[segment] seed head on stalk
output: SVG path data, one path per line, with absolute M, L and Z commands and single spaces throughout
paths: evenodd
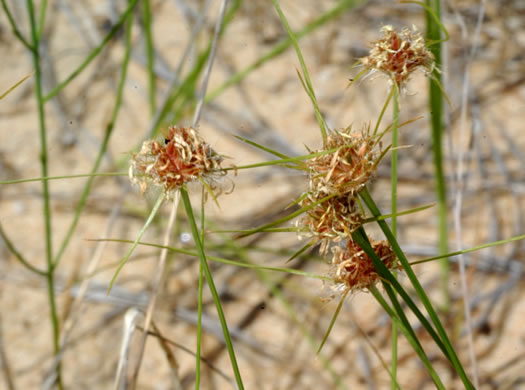
M 335 246 L 332 249 L 333 255 L 331 263 L 332 268 L 331 273 L 336 289 L 346 291 L 351 290 L 353 291 L 367 288 L 376 284 L 380 279 L 370 258 L 354 241 L 348 240 L 345 247 Z M 372 248 L 387 268 L 392 269 L 398 267 L 395 254 L 392 249 L 388 241 L 380 241 L 376 242 L 372 241 Z
M 143 193 L 151 183 L 160 186 L 169 198 L 176 191 L 186 184 L 201 179 L 211 188 L 215 188 L 215 181 L 219 176 L 223 176 L 227 173 L 221 167 L 223 156 L 214 151 L 212 147 L 199 135 L 195 129 L 188 127 L 171 126 L 162 141 L 154 140 L 148 140 L 144 142 L 139 153 L 134 154 L 130 163 L 129 174 L 131 182 L 138 185 Z
M 369 55 L 360 59 L 360 62 L 372 73 L 378 71 L 387 75 L 391 83 L 397 86 L 400 91 L 404 91 L 412 73 L 418 69 L 421 69 L 425 75 L 430 77 L 434 69 L 434 57 L 432 53 L 426 45 L 422 35 L 414 25 L 412 29 L 404 28 L 398 33 L 391 25 L 387 25 L 380 28 L 383 34 L 382 38 L 374 42 Z
M 328 194 L 356 194 L 365 187 L 375 170 L 378 160 L 378 156 L 375 149 L 376 145 L 382 146 L 376 137 L 371 136 L 369 127 L 365 127 L 361 132 L 352 132 L 350 128 L 340 131 L 332 131 L 327 138 L 323 151 L 335 150 L 310 159 L 306 163 L 310 173 L 310 192 Z
M 338 242 L 345 238 L 349 238 L 354 231 L 361 226 L 363 220 L 363 216 L 354 196 L 350 193 L 331 198 L 316 205 L 304 214 L 303 217 L 296 222 L 296 226 L 300 235 L 312 237 L 321 242 L 320 253 L 326 253 L 331 242 Z M 323 198 L 317 199 L 320 193 L 308 193 L 300 203 L 300 207 L 307 207 Z

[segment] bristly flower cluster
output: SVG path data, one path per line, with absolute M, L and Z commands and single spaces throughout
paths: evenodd
M 309 190 L 304 194 L 299 204 L 302 208 L 311 207 L 296 224 L 300 233 L 314 238 L 322 243 L 321 252 L 325 253 L 333 240 L 337 242 L 345 238 L 350 238 L 352 232 L 356 230 L 362 223 L 363 217 L 356 198 L 357 193 L 364 188 L 375 170 L 379 158 L 375 147 L 381 143 L 374 137 L 370 135 L 369 128 L 365 127 L 361 132 L 352 132 L 350 128 L 340 131 L 334 131 L 328 136 L 323 149 L 318 152 L 323 153 L 305 162 L 309 172 Z
M 364 218 L 357 196 L 360 191 L 366 186 L 373 175 L 382 156 L 380 138 L 371 134 L 368 126 L 360 132 L 352 132 L 350 128 L 340 131 L 334 131 L 329 134 L 322 150 L 316 151 L 317 156 L 305 161 L 309 174 L 309 190 L 301 196 L 300 206 L 307 209 L 303 217 L 296 222 L 298 233 L 321 243 L 320 252 L 325 255 L 333 243 L 346 243 L 334 245 L 332 250 L 334 254 L 330 273 L 337 288 L 343 285 L 345 290 L 355 290 L 368 287 L 377 282 L 378 278 L 372 262 L 352 239 L 352 233 L 362 225 Z M 373 243 L 374 250 L 389 268 L 394 267 L 395 257 L 387 243 Z M 344 249 L 339 245 L 345 245 Z
M 310 190 L 319 193 L 329 194 L 334 193 L 355 195 L 366 185 L 376 166 L 377 154 L 374 149 L 378 143 L 377 139 L 371 136 L 367 126 L 361 133 L 353 132 L 348 128 L 340 132 L 336 131 L 328 136 L 325 144 L 324 151 L 335 150 L 332 152 L 315 157 L 307 161 L 307 165 L 310 170 Z
M 317 241 L 321 241 L 320 252 L 325 254 L 331 242 L 337 242 L 345 238 L 349 238 L 352 232 L 362 225 L 363 219 L 362 213 L 353 195 L 349 193 L 331 198 L 323 202 L 317 204 L 307 211 L 304 217 L 296 222 L 296 226 L 300 229 L 300 233 L 311 237 L 315 237 Z M 323 198 L 316 199 L 323 193 L 315 193 L 309 192 L 306 196 L 300 203 L 302 207 L 307 207 L 322 200 Z
M 392 26 L 388 25 L 381 28 L 384 37 L 373 43 L 369 56 L 360 59 L 360 62 L 371 71 L 379 71 L 387 75 L 391 82 L 395 84 L 402 91 L 404 91 L 411 74 L 418 69 L 422 69 L 426 76 L 430 76 L 434 68 L 434 56 L 425 44 L 424 38 L 413 25 L 412 30 L 405 28 L 398 33 Z
M 378 282 L 380 278 L 369 256 L 352 240 L 348 240 L 347 245 L 343 248 L 336 246 L 332 249 L 333 255 L 331 264 L 333 265 L 332 275 L 336 288 L 344 291 L 349 290 L 356 290 L 368 288 Z M 387 268 L 391 269 L 397 267 L 396 257 L 388 241 L 380 241 L 378 242 L 372 241 L 371 244 L 375 252 Z
M 130 179 L 133 183 L 138 184 L 143 193 L 148 187 L 149 183 L 153 183 L 161 187 L 168 197 L 185 184 L 202 178 L 214 189 L 214 181 L 216 177 L 225 175 L 225 171 L 220 167 L 224 157 L 215 152 L 192 127 L 183 127 L 171 126 L 163 141 L 149 140 L 144 142 L 139 153 L 134 154 L 130 164 L 129 173 Z

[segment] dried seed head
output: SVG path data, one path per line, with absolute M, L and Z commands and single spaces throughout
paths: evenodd
M 377 155 L 374 149 L 378 143 L 376 139 L 370 136 L 368 126 L 361 133 L 351 132 L 350 128 L 340 131 L 334 131 L 328 136 L 324 150 L 336 149 L 335 151 L 310 159 L 306 163 L 310 170 L 310 192 L 321 193 L 315 197 L 320 199 L 328 194 L 356 194 L 366 185 L 376 166 Z
M 143 192 L 147 189 L 149 183 L 152 182 L 162 187 L 168 196 L 185 184 L 202 178 L 206 180 L 211 187 L 215 188 L 214 177 L 225 175 L 226 173 L 221 167 L 223 157 L 212 149 L 192 127 L 183 127 L 171 126 L 165 138 L 160 142 L 156 140 L 149 140 L 144 142 L 139 153 L 133 155 L 130 165 L 129 173 L 130 179 L 134 184 L 138 184 Z
M 356 230 L 362 224 L 363 218 L 362 214 L 353 195 L 349 193 L 331 198 L 318 204 L 304 214 L 296 223 L 299 233 L 308 237 L 314 237 L 321 242 L 321 253 L 326 253 L 329 245 L 332 241 L 338 241 L 343 238 L 349 238 L 352 232 Z M 300 207 L 306 207 L 321 200 L 320 193 L 309 193 L 300 203 Z
M 347 245 L 343 248 L 337 246 L 332 249 L 333 254 L 332 263 L 332 276 L 337 290 L 356 290 L 368 288 L 378 282 L 380 278 L 369 256 L 352 240 L 348 240 Z M 388 269 L 392 269 L 397 267 L 396 257 L 388 241 L 371 242 L 375 252 Z
M 369 56 L 359 59 L 364 66 L 372 71 L 376 70 L 385 73 L 389 78 L 396 85 L 403 91 L 412 73 L 417 69 L 421 69 L 429 77 L 434 69 L 434 57 L 425 44 L 424 38 L 414 25 L 411 30 L 404 28 L 401 32 L 397 32 L 392 26 L 388 25 L 381 28 L 384 37 L 373 43 Z

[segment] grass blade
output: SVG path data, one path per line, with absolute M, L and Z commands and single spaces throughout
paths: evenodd
M 60 83 L 50 92 L 42 100 L 47 101 L 54 97 L 74 79 L 90 64 L 92 60 L 96 58 L 107 44 L 116 34 L 132 12 L 138 0 L 131 0 L 130 3 L 126 9 L 121 15 L 117 22 L 113 26 L 110 31 L 103 40 L 86 58 L 78 68 L 71 73 L 65 80 Z
M 165 194 L 163 192 L 158 198 L 148 218 L 143 226 L 140 231 L 136 239 L 134 240 L 132 245 L 124 257 L 119 263 L 118 267 L 113 276 L 108 287 L 107 294 L 111 291 L 113 285 L 121 270 L 131 255 L 134 250 L 137 246 L 145 232 L 153 220 L 163 202 L 165 198 Z
M 392 247 L 412 284 L 417 294 L 421 300 L 434 325 L 439 336 L 435 332 L 433 328 L 415 305 L 411 299 L 401 287 L 395 278 L 387 278 L 407 304 L 429 332 L 435 341 L 442 349 L 445 355 L 449 360 L 462 380 L 467 389 L 475 389 L 469 380 L 459 360 L 439 318 L 429 299 L 412 269 L 407 259 L 385 221 L 378 221 L 379 226 L 392 246 Z M 380 212 L 366 188 L 359 193 L 361 197 L 374 216 L 379 216 Z M 384 267 L 388 274 L 391 273 Z
M 199 232 L 195 220 L 189 196 L 185 188 L 181 188 L 181 195 L 191 228 L 194 241 L 207 282 L 214 301 L 216 306 L 217 312 L 221 325 L 226 345 L 230 358 L 237 385 L 240 390 L 243 390 L 244 388 L 237 362 L 226 320 L 219 295 L 216 289 L 211 272 L 209 268 Z
M 320 110 L 306 65 L 294 33 L 291 29 L 285 16 L 276 0 L 272 0 L 274 6 L 281 20 L 296 51 L 301 67 L 303 74 L 303 78 L 298 70 L 297 72 L 302 84 L 310 98 L 312 102 L 317 120 L 319 125 L 324 145 L 327 139 L 326 124 Z
M 205 103 L 206 103 L 215 99 L 230 87 L 239 83 L 253 71 L 257 69 L 270 60 L 285 52 L 292 44 L 292 40 L 289 36 L 288 39 L 282 41 L 274 46 L 270 51 L 259 58 L 252 64 L 235 74 L 229 79 L 206 96 Z M 298 40 L 309 34 L 341 14 L 344 10 L 355 6 L 360 3 L 360 1 L 354 0 L 341 0 L 335 7 L 322 14 L 316 19 L 302 29 L 295 33 L 296 40 Z

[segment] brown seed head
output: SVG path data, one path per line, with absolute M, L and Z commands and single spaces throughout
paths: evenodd
M 380 278 L 369 256 L 352 240 L 348 240 L 347 245 L 343 248 L 336 246 L 332 249 L 333 254 L 332 263 L 332 276 L 337 289 L 348 290 L 356 290 L 368 288 L 378 282 Z M 380 241 L 378 242 L 372 242 L 372 246 L 375 252 L 389 270 L 397 267 L 396 257 L 388 241 Z
M 361 211 L 358 206 L 354 196 L 351 194 L 344 194 L 327 200 L 315 206 L 304 214 L 296 223 L 300 233 L 310 237 L 315 237 L 318 241 L 322 241 L 321 248 L 321 253 L 326 253 L 330 242 L 350 237 L 352 232 L 356 230 L 362 224 L 363 218 Z M 309 193 L 300 203 L 300 207 L 306 207 L 322 199 L 318 193 Z
M 357 194 L 367 183 L 375 168 L 377 156 L 374 150 L 378 143 L 376 139 L 369 135 L 369 128 L 365 127 L 361 133 L 351 132 L 350 128 L 340 131 L 334 131 L 328 136 L 324 150 L 336 149 L 335 151 L 310 159 L 306 163 L 310 170 L 310 191 L 321 194 L 315 197 L 320 199 L 328 194 Z
M 197 180 L 201 177 L 205 179 L 213 186 L 214 177 L 226 174 L 221 167 L 223 157 L 212 149 L 192 127 L 183 127 L 171 126 L 163 141 L 149 140 L 144 142 L 139 153 L 134 154 L 130 164 L 129 175 L 132 182 L 138 184 L 143 192 L 147 189 L 148 183 L 152 182 L 162 187 L 168 196 L 185 184 Z
M 385 73 L 393 83 L 394 83 L 403 91 L 408 81 L 411 74 L 417 69 L 422 69 L 425 74 L 429 77 L 434 69 L 434 57 L 425 44 L 424 38 L 417 30 L 415 26 L 411 30 L 404 28 L 401 32 L 397 32 L 392 26 L 387 25 L 382 27 L 383 38 L 375 42 L 371 48 L 369 56 L 360 59 L 360 62 L 367 68 L 373 71 L 376 70 Z

